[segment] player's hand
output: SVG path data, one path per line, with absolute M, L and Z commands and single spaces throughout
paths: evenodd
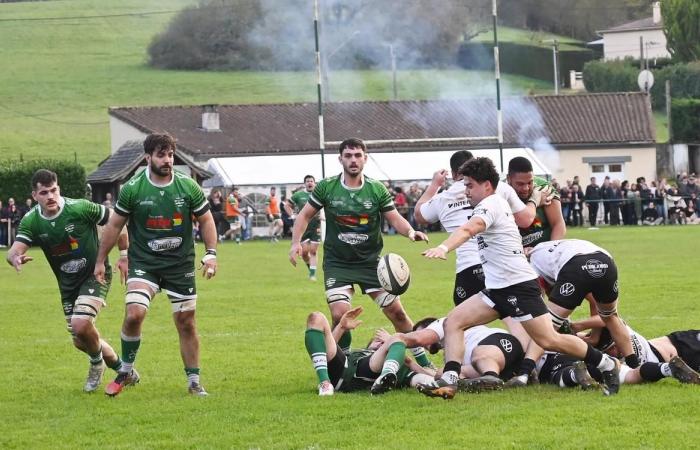
M 526 258 L 529 260 L 531 254 L 533 250 L 533 247 L 524 247 L 523 250 L 523 252 Z
M 33 260 L 33 258 L 25 254 L 21 254 L 23 255 L 17 255 L 13 258 L 12 262 L 15 269 L 17 273 L 21 272 L 21 266 L 24 264 Z
M 105 284 L 105 267 L 104 262 L 100 263 L 96 261 L 93 273 L 93 274 L 97 282 L 103 285 Z
M 116 266 L 120 273 L 120 281 L 122 285 L 125 285 L 128 277 L 128 257 L 126 256 L 120 256 L 120 257 L 117 262 Z
M 433 176 L 431 183 L 437 187 L 441 187 L 445 185 L 447 178 L 448 174 L 448 170 L 443 169 L 436 171 L 433 175 Z
M 352 330 L 358 327 L 362 322 L 361 320 L 357 319 L 363 311 L 362 305 L 346 311 L 341 318 L 339 322 L 340 327 L 345 330 Z
M 206 278 L 206 279 L 210 279 L 216 275 L 217 270 L 217 266 L 216 249 L 207 249 L 204 256 L 202 257 L 201 262 L 202 265 L 200 269 L 202 270 L 202 276 Z
M 408 238 L 412 241 L 423 241 L 427 243 L 429 242 L 429 238 L 428 238 L 427 234 L 424 233 L 420 231 L 414 231 L 413 233 L 409 233 Z
M 535 186 L 531 195 L 530 198 L 535 203 L 536 207 L 545 206 L 550 204 L 554 198 L 555 193 L 553 187 L 550 185 L 543 186 Z
M 302 248 L 301 243 L 294 243 L 294 241 L 291 245 L 289 253 L 289 259 L 291 264 L 295 267 L 296 267 L 297 263 L 297 258 L 301 256 L 302 252 Z
M 382 328 L 378 328 L 375 332 L 374 338 L 382 342 L 383 343 L 387 341 L 391 336 L 389 332 Z
M 435 247 L 422 252 L 423 257 L 424 256 L 430 259 L 441 259 L 446 260 L 447 254 L 447 253 L 443 248 L 439 247 Z

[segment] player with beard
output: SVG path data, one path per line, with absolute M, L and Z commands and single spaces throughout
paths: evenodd
M 31 246 L 40 246 L 58 282 L 65 319 L 75 347 L 89 356 L 90 367 L 83 391 L 94 392 L 100 384 L 106 365 L 116 371 L 121 368 L 122 362 L 109 344 L 101 338 L 95 324 L 96 319 L 105 302 L 111 282 L 111 269 L 107 263 L 104 283 L 98 283 L 93 274 L 98 248 L 98 226 L 105 225 L 110 215 L 110 210 L 104 206 L 96 204 L 84 199 L 71 199 L 62 196 L 55 172 L 43 169 L 34 172 L 31 182 L 33 199 L 39 203 L 27 212 L 21 221 L 16 239 L 6 256 L 8 262 L 19 274 L 22 265 L 33 260 L 26 253 Z M 126 256 L 127 248 L 126 236 L 122 235 L 119 240 L 121 255 L 117 266 L 125 279 L 127 266 Z
M 162 289 L 170 300 L 174 321 L 179 335 L 180 349 L 188 382 L 189 394 L 206 397 L 207 393 L 199 381 L 199 340 L 196 329 L 195 314 L 197 295 L 195 283 L 195 258 L 192 216 L 196 218 L 206 251 L 202 259 L 202 275 L 209 279 L 215 275 L 217 268 L 216 255 L 217 233 L 208 203 L 201 189 L 193 179 L 173 170 L 176 141 L 168 134 L 150 134 L 144 141 L 147 165 L 146 169 L 126 183 L 121 190 L 115 209 L 106 226 L 95 266 L 95 275 L 98 280 L 103 279 L 105 257 L 114 244 L 117 236 L 128 220 L 129 240 L 129 276 L 127 280 L 126 309 L 121 336 L 123 366 L 115 380 L 106 386 L 105 393 L 111 396 L 119 394 L 124 387 L 136 384 L 140 379 L 133 366 L 141 341 L 142 325 L 154 295 Z
M 505 317 L 510 317 L 519 322 L 537 345 L 547 350 L 569 354 L 601 369 L 604 379 L 604 394 L 609 395 L 617 393 L 619 386 L 619 363 L 575 336 L 558 334 L 554 329 L 541 295 L 536 273 L 531 268 L 524 254 L 521 238 L 507 202 L 494 194 L 499 180 L 498 173 L 489 158 L 477 158 L 468 162 L 460 169 L 466 188 L 467 198 L 476 205 L 471 219 L 455 231 L 442 244 L 423 253 L 429 259 L 446 259 L 448 252 L 457 248 L 473 236 L 477 236 L 478 249 L 484 271 L 486 289 L 463 302 L 450 312 L 444 324 L 445 336 L 445 365 L 441 378 L 432 383 L 419 386 L 419 390 L 427 396 L 453 398 L 457 390 L 457 383 L 464 355 L 464 330 Z
M 343 169 L 341 174 L 321 180 L 311 194 L 308 201 L 300 211 L 294 224 L 289 260 L 296 267 L 296 261 L 303 251 L 301 239 L 310 222 L 322 208 L 325 213 L 326 221 L 326 237 L 324 243 L 324 259 L 323 263 L 326 297 L 335 327 L 344 313 L 351 309 L 351 303 L 355 284 L 359 285 L 362 293 L 370 296 L 399 332 L 411 331 L 413 324 L 402 305 L 399 296 L 388 293 L 381 286 L 377 277 L 377 267 L 383 244 L 380 221 L 385 220 L 400 234 L 413 241 L 429 240 L 425 234 L 412 228 L 408 221 L 397 212 L 390 193 L 382 183 L 364 175 L 363 170 L 368 157 L 365 142 L 355 137 L 342 142 L 339 147 L 339 161 Z M 417 361 L 423 366 L 431 364 L 421 347 L 413 350 Z M 350 348 L 351 333 L 347 330 L 339 341 L 340 348 L 346 351 Z

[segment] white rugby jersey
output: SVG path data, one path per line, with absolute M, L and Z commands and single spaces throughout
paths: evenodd
M 487 228 L 476 236 L 478 250 L 485 278 L 485 286 L 489 289 L 500 289 L 530 280 L 536 279 L 537 275 L 528 262 L 523 251 L 522 240 L 508 203 L 501 197 L 497 195 L 489 195 L 474 207 L 472 216 L 482 218 Z
M 430 200 L 421 205 L 420 212 L 424 219 L 430 223 L 440 222 L 447 232 L 451 233 L 470 219 L 472 215 L 473 208 L 465 194 L 465 187 L 462 181 L 455 181 L 450 188 L 436 195 Z M 478 254 L 476 239 L 472 238 L 456 249 L 456 273 L 460 272 L 467 268 L 481 263 Z M 517 213 L 526 208 L 525 204 L 520 200 L 512 187 L 505 182 L 499 182 L 495 193 L 504 198 L 508 203 L 512 212 Z
M 463 365 L 471 365 L 471 359 L 473 351 L 485 338 L 497 333 L 504 333 L 509 334 L 506 330 L 479 325 L 468 329 L 464 332 L 464 338 L 465 352 L 463 360 Z M 444 317 L 433 322 L 426 328 L 435 332 L 438 336 L 440 340 L 440 344 L 444 347 L 444 330 L 443 326 L 445 319 Z
M 652 350 L 651 345 L 645 337 L 635 331 L 630 327 L 626 325 L 628 332 L 629 332 L 633 350 L 638 357 L 641 364 L 648 362 L 655 363 L 662 362 Z
M 588 241 L 576 239 L 566 239 L 562 240 L 543 242 L 535 246 L 530 254 L 530 263 L 537 274 L 543 277 L 548 283 L 553 284 L 556 280 L 559 273 L 565 264 L 575 256 L 591 254 L 596 252 L 600 252 L 604 253 L 612 259 L 612 256 L 605 250 Z

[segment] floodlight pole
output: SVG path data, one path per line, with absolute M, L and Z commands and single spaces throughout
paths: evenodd
M 500 62 L 498 42 L 497 23 L 497 0 L 492 0 L 493 31 L 494 43 L 494 60 L 496 89 L 497 113 L 497 132 L 499 151 L 501 173 L 504 173 L 503 150 L 503 121 L 501 107 L 500 76 Z
M 318 15 L 319 9 L 318 0 L 314 0 L 314 26 L 315 48 L 315 54 L 317 78 L 317 93 L 318 115 L 319 139 L 319 146 L 321 154 L 321 162 L 322 178 L 325 178 L 325 147 L 324 124 L 323 112 L 322 89 L 322 77 L 321 56 L 319 42 L 319 26 Z

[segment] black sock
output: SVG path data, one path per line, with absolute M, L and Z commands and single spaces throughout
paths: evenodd
M 447 361 L 444 367 L 444 372 L 453 371 L 457 373 L 459 375 L 461 371 L 461 365 L 459 362 L 455 361 Z
M 556 380 L 557 384 L 561 386 L 561 381 L 567 387 L 575 387 L 579 385 L 575 380 L 573 367 L 565 367 L 558 376 L 558 380 Z
M 593 347 L 589 343 L 586 355 L 584 361 L 589 365 L 596 367 L 600 364 L 603 358 L 603 353 Z
M 641 362 L 638 357 L 635 353 L 632 353 L 632 354 L 625 356 L 625 362 L 628 367 L 633 368 L 633 369 L 638 367 L 642 363 Z
M 496 372 L 490 371 L 486 371 L 488 372 L 484 372 L 482 376 L 489 376 L 498 377 L 498 374 Z
M 661 363 L 656 363 L 648 362 L 641 365 L 640 370 L 640 375 L 643 380 L 651 382 L 655 382 L 660 380 L 665 377 L 661 371 Z
M 519 369 L 518 376 L 523 375 L 527 375 L 529 376 L 534 369 L 535 369 L 536 365 L 535 361 L 529 358 L 525 358 L 521 363 Z

